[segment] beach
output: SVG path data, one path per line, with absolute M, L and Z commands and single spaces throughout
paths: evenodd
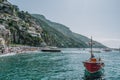
M 36 47 L 26 46 L 13 46 L 15 47 L 12 46 L 10 47 L 5 48 L 5 49 L 4 53 L 0 53 L 3 54 L 7 54 L 16 53 L 17 54 L 22 53 L 26 53 L 31 52 L 40 51 L 41 48 L 40 47 Z

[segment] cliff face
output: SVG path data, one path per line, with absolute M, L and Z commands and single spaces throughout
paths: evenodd
M 35 21 L 32 17 L 28 12 L 20 11 L 19 12 L 19 8 L 17 6 L 13 5 L 6 0 L 1 0 L 0 3 L 0 24 L 5 26 L 6 29 L 10 30 L 11 34 L 11 43 L 20 44 L 31 45 L 35 46 L 35 45 L 39 46 L 41 43 L 42 42 L 43 42 L 41 37 L 42 29 L 39 25 L 37 25 Z

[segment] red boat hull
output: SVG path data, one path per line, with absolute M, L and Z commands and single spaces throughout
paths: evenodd
M 94 73 L 98 71 L 102 68 L 103 64 L 102 66 L 103 63 L 98 62 L 100 63 L 96 63 L 92 62 L 94 63 L 90 62 L 84 62 L 84 65 L 87 71 L 91 72 L 89 73 Z

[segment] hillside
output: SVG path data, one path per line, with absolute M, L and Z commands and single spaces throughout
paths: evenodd
M 52 27 L 48 30 L 53 29 L 54 29 L 58 31 L 59 32 L 60 32 L 65 36 L 66 36 L 71 39 L 78 43 L 80 43 L 84 45 L 85 47 L 89 47 L 88 43 L 90 42 L 90 39 L 84 36 L 73 32 L 67 27 L 61 24 L 54 22 L 51 21 L 46 19 L 43 15 L 38 14 L 34 14 L 31 16 L 35 16 L 33 17 L 37 18 L 37 20 L 44 22 L 50 27 Z M 94 47 L 97 48 L 99 48 L 106 47 L 100 43 L 96 41 L 94 41 L 95 43 Z M 47 30 L 46 27 L 45 30 Z M 42 27 L 42 26 L 41 25 L 41 27 Z
M 76 38 L 82 40 L 80 41 L 84 41 L 88 46 L 90 44 L 87 44 L 91 41 L 90 40 L 89 38 L 79 34 L 75 33 L 72 34 L 76 37 Z M 92 46 L 95 48 L 100 48 L 107 47 L 102 44 L 96 41 L 93 42 L 96 43 Z
M 10 31 L 9 37 L 7 42 L 10 42 L 7 44 L 18 44 L 34 46 L 46 46 L 44 45 L 53 46 L 68 48 L 79 47 L 85 48 L 90 46 L 85 42 L 89 42 L 89 39 L 81 35 L 73 33 L 69 28 L 61 24 L 54 22 L 51 21 L 47 19 L 42 15 L 36 14 L 31 15 L 29 12 L 24 11 L 20 11 L 18 7 L 19 6 L 14 5 L 10 3 L 6 0 L 0 0 L 0 25 L 4 27 L 5 30 L 9 30 Z M 96 43 L 95 47 L 106 47 L 101 44 L 97 42 Z M 3 38 L 5 37 L 1 35 L 0 37 L 4 37 Z M 0 33 L 3 34 L 4 36 L 4 33 Z M 87 40 L 84 40 L 85 39 Z
M 10 30 L 11 34 L 10 36 L 10 40 L 12 44 L 19 44 L 28 45 L 35 46 L 39 46 L 43 41 L 41 37 L 42 29 L 39 25 L 37 25 L 35 21 L 32 17 L 28 12 L 20 11 L 18 7 L 15 5 L 13 5 L 6 0 L 0 0 L 0 25 L 4 26 L 6 30 L 7 29 Z
M 43 40 L 47 43 L 47 45 L 51 46 L 64 47 L 87 47 L 87 45 L 83 42 L 78 42 L 72 38 L 70 38 L 70 37 L 65 35 L 61 32 L 57 30 L 44 21 L 40 19 L 37 18 L 36 20 L 38 24 L 42 27 L 43 31 L 42 36 Z

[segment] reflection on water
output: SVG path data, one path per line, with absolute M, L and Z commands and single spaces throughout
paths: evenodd
M 102 69 L 99 71 L 95 73 L 89 73 L 85 68 L 84 75 L 83 79 L 86 80 L 105 80 L 104 75 L 104 69 Z
M 82 80 L 106 80 L 104 78 L 100 77 L 96 78 L 85 78 Z
M 84 71 L 84 75 L 83 79 L 86 80 L 104 80 L 104 73 L 105 71 L 103 66 L 100 70 L 94 73 L 90 73 L 86 68 Z
M 78 49 L 73 49 L 75 50 L 69 49 L 63 49 L 65 50 L 60 53 L 46 53 L 40 52 L 36 53 L 22 54 L 13 55 L 13 56 L 0 57 L 0 80 L 85 80 L 83 79 L 84 73 L 84 69 L 85 69 L 82 63 L 84 61 L 90 57 L 90 54 L 86 51 L 82 51 Z M 120 54 L 116 52 L 110 52 L 106 53 L 96 53 L 95 56 L 101 56 L 105 63 L 105 68 L 104 66 L 105 72 L 105 79 L 108 80 L 120 80 L 120 60 Z

